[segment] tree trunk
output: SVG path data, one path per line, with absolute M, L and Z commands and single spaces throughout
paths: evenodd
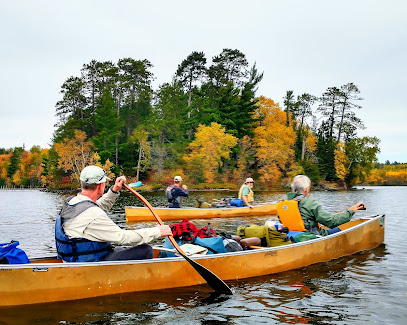
M 302 142 L 302 147 L 301 160 L 303 161 L 305 157 L 305 146 L 306 140 L 305 142 L 305 138 L 303 135 Z
M 139 181 L 139 177 L 141 164 L 142 150 L 141 141 L 140 143 L 139 154 L 137 168 L 136 177 L 136 181 Z

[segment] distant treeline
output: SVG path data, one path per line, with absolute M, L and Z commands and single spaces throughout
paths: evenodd
M 366 179 L 364 183 L 370 185 L 407 185 L 407 163 L 399 163 L 395 162 L 391 165 L 388 161 L 384 164 L 377 164 L 370 174 Z
M 39 184 L 53 187 L 76 186 L 80 170 L 88 164 L 99 164 L 112 176 L 122 174 L 155 186 L 168 183 L 178 173 L 190 184 L 206 184 L 213 188 L 225 183 L 239 184 L 248 176 L 255 178 L 258 188 L 278 187 L 296 174 L 305 173 L 315 182 L 323 181 L 336 182 L 348 186 L 365 181 L 377 160 L 379 140 L 374 137 L 357 137 L 357 131 L 365 127 L 355 112 L 362 107 L 359 88 L 352 83 L 330 87 L 319 96 L 306 93 L 295 96 L 292 90 L 286 92 L 282 107 L 269 97 L 256 95 L 256 91 L 263 78 L 263 73 L 258 71 L 256 64 L 250 65 L 243 53 L 238 50 L 225 49 L 208 62 L 204 52 L 192 52 L 178 66 L 171 80 L 153 91 L 151 84 L 154 76 L 150 69 L 154 66 L 147 60 L 121 59 L 116 62 L 95 60 L 83 65 L 79 75 L 68 77 L 61 87 L 61 98 L 56 104 L 56 114 L 58 118 L 51 148 L 47 151 L 34 146 L 29 152 L 24 148 L 0 149 L 0 184 Z

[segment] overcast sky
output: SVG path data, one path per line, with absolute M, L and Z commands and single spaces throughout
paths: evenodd
M 162 83 L 170 81 L 179 63 L 193 51 L 203 51 L 208 60 L 222 52 L 223 48 L 237 49 L 246 55 L 250 65 L 256 63 L 258 70 L 265 73 L 256 95 L 266 96 L 283 105 L 283 98 L 287 90 L 293 90 L 295 95 L 308 93 L 319 96 L 329 87 L 342 85 L 352 82 L 358 86 L 364 99 L 360 104 L 364 107 L 356 113 L 364 121 L 366 129 L 357 135 L 377 136 L 381 140 L 379 161 L 407 162 L 407 1 L 401 0 L 356 0 L 327 1 L 254 0 L 156 1 L 51 0 L 21 1 L 0 0 L 0 147 L 7 148 L 25 145 L 26 150 L 37 144 L 44 148 L 49 147 L 56 122 L 55 104 L 61 97 L 59 92 L 64 81 L 72 75 L 79 76 L 82 65 L 92 60 L 117 62 L 120 58 L 147 59 L 154 65 L 154 90 Z

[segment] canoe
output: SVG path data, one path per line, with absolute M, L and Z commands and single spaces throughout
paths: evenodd
M 0 265 L 0 306 L 10 306 L 72 300 L 124 293 L 167 289 L 205 284 L 205 282 L 182 257 L 170 257 L 136 261 L 119 261 L 80 263 L 65 263 L 55 258 L 32 259 L 30 264 Z M 240 279 L 272 274 L 303 267 L 314 263 L 323 262 L 377 247 L 384 241 L 385 215 L 371 217 L 353 220 L 341 226 L 342 231 L 329 236 L 317 238 L 309 241 L 281 246 L 210 255 L 191 257 L 195 261 L 210 270 L 224 281 L 230 281 L 233 290 L 233 283 Z
M 192 219 L 200 219 L 223 218 L 247 216 L 253 216 L 276 215 L 276 204 L 267 204 L 265 205 L 260 205 L 253 208 L 245 207 L 208 208 L 153 208 L 163 221 L 177 220 L 181 220 L 185 218 Z M 156 220 L 147 207 L 125 207 L 126 222 L 150 221 L 154 221 Z

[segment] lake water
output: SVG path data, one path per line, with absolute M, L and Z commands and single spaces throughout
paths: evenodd
M 136 293 L 68 302 L 19 307 L 0 308 L 0 324 L 189 324 L 407 324 L 407 246 L 405 222 L 407 207 L 407 187 L 365 187 L 357 190 L 334 192 L 315 192 L 311 194 L 330 211 L 339 212 L 360 201 L 365 201 L 368 210 L 357 212 L 356 217 L 386 214 L 385 243 L 372 250 L 287 272 L 250 279 L 228 282 L 234 293 L 230 298 L 212 301 L 206 299 L 211 289 L 206 286 L 173 289 L 156 292 Z M 1 190 L 0 195 L 0 243 L 17 240 L 30 257 L 52 256 L 56 254 L 53 235 L 55 218 L 67 196 L 33 190 Z M 142 205 L 134 195 L 123 193 L 110 214 L 112 219 L 122 227 L 129 229 L 154 225 L 155 223 L 125 224 L 124 207 L 128 205 Z M 252 223 L 263 224 L 267 217 L 253 219 L 249 218 L 213 219 L 210 224 L 215 230 L 235 233 L 237 226 Z M 237 194 L 225 191 L 190 192 L 190 198 L 184 201 L 186 206 L 193 206 L 196 198 L 210 201 Z M 279 200 L 283 193 L 273 192 L 255 192 L 256 200 L 261 203 Z M 142 193 L 153 206 L 165 205 L 164 193 Z M 196 224 L 200 227 L 205 225 L 208 221 L 196 220 Z

